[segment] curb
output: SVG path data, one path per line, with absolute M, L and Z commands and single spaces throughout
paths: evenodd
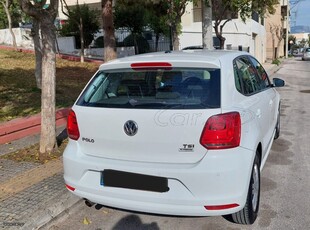
M 0 123 L 0 144 L 2 144 L 10 142 L 14 140 L 20 139 L 24 137 L 40 133 L 41 127 L 41 118 L 40 114 L 37 114 L 37 115 L 25 117 L 26 118 L 17 118 L 7 122 Z M 69 109 L 65 108 L 66 109 L 61 109 L 56 111 L 56 127 L 64 126 L 66 124 L 68 115 Z
M 33 215 L 29 217 L 28 221 L 23 225 L 22 230 L 26 230 L 33 229 L 31 230 L 39 229 L 50 222 L 51 221 L 56 217 L 60 215 L 63 212 L 67 210 L 74 205 L 80 201 L 82 200 L 68 191 L 67 190 L 64 194 L 59 197 L 58 198 L 56 203 L 54 199 L 50 200 L 39 207 L 37 212 L 33 213 Z M 42 208 L 43 210 L 40 209 Z

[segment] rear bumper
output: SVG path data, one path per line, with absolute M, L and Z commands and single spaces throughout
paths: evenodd
M 201 216 L 209 216 L 230 214 L 239 211 L 244 207 L 246 199 L 254 155 L 253 151 L 239 147 L 223 151 L 209 151 L 200 162 L 193 164 L 171 164 L 147 163 L 123 161 L 88 156 L 80 152 L 76 142 L 70 141 L 65 151 L 63 159 L 64 163 L 64 178 L 66 184 L 75 188 L 73 193 L 80 197 L 85 198 L 93 202 L 108 206 L 124 209 L 145 212 L 172 215 Z M 164 177 L 168 178 L 169 191 L 161 193 L 137 190 L 119 188 L 107 187 L 100 185 L 101 172 L 105 169 L 111 169 L 135 173 Z M 240 205 L 238 207 L 221 210 L 207 210 L 204 206 L 236 204 Z

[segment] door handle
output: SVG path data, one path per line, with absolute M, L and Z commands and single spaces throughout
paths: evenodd
M 259 108 L 256 112 L 256 115 L 259 119 L 261 116 L 261 110 Z

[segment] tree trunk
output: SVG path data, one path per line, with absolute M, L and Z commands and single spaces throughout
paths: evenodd
M 58 10 L 59 0 L 51 0 L 49 5 L 45 10 L 43 7 L 44 1 L 41 2 L 35 1 L 34 5 L 28 0 L 20 0 L 20 6 L 25 13 L 38 21 L 41 30 L 42 44 L 42 74 L 41 107 L 41 125 L 40 148 L 40 153 L 39 158 L 44 159 L 57 147 L 56 138 L 55 106 L 56 82 L 56 49 L 55 44 L 56 36 L 54 23 Z
M 206 49 L 213 49 L 213 44 L 212 25 L 212 3 L 210 0 L 207 4 L 205 0 L 201 0 L 202 12 L 202 40 L 203 48 Z
M 225 47 L 225 42 L 226 38 L 221 36 L 217 38 L 221 39 L 220 40 L 220 49 L 224 49 Z
M 179 40 L 177 28 L 177 24 L 173 23 L 172 26 L 172 36 L 173 50 L 179 50 Z
M 214 27 L 216 36 L 219 40 L 220 44 L 220 49 L 224 49 L 225 42 L 226 38 L 222 36 L 222 30 L 224 26 L 227 23 L 225 22 L 221 27 L 220 24 L 222 22 L 217 23 L 219 22 L 215 22 L 215 23 Z M 220 31 L 219 29 L 220 26 Z
M 155 41 L 155 52 L 159 51 L 158 50 L 159 36 L 158 32 L 157 34 L 156 32 Z
M 6 0 L 6 3 L 2 2 L 3 6 L 5 10 L 5 11 L 8 21 L 9 30 L 12 37 L 12 43 L 14 44 L 12 44 L 15 49 L 17 49 L 16 38 L 12 28 L 12 21 L 9 9 L 9 4 L 8 0 Z
M 84 38 L 84 34 L 83 29 L 84 31 L 83 25 L 83 21 L 81 16 L 80 18 L 79 28 L 80 32 L 80 44 L 81 48 L 80 57 L 80 62 L 83 63 L 84 63 L 84 52 L 85 54 L 84 49 L 85 48 L 84 45 L 85 47 L 84 43 L 85 45 Z
M 112 0 L 102 0 L 102 17 L 103 21 L 104 39 L 104 61 L 109 61 L 114 59 L 117 58 L 116 46 L 115 31 L 113 19 L 113 17 Z
M 283 39 L 283 33 L 284 35 L 283 29 L 282 29 L 279 27 L 277 27 L 276 34 L 278 40 L 277 45 L 276 59 L 277 58 L 279 58 L 280 46 L 281 42 Z
M 53 151 L 57 144 L 56 141 L 55 109 L 55 103 L 56 67 L 56 52 L 55 41 L 56 37 L 55 30 L 53 22 L 50 18 L 41 18 L 41 22 L 42 46 L 43 44 L 42 51 L 43 56 L 42 59 L 42 85 L 41 108 L 41 127 L 40 150 L 40 157 L 46 157 L 47 154 Z
M 139 54 L 139 47 L 137 41 L 137 37 L 136 33 L 132 33 L 134 45 L 135 50 L 135 54 Z
M 36 80 L 37 88 L 41 89 L 42 85 L 42 43 L 40 37 L 40 23 L 37 19 L 33 18 L 33 22 L 32 35 L 34 43 L 35 57 L 36 62 L 35 63 L 35 76 Z

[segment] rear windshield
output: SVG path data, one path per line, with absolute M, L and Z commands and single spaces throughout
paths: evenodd
M 110 71 L 99 71 L 86 88 L 79 99 L 76 105 L 93 107 L 126 108 L 159 109 L 191 109 L 216 108 L 220 107 L 220 69 L 203 69 L 177 68 L 169 70 L 138 70 L 126 69 Z
M 308 48 L 304 51 L 306 52 L 310 52 L 310 48 Z

